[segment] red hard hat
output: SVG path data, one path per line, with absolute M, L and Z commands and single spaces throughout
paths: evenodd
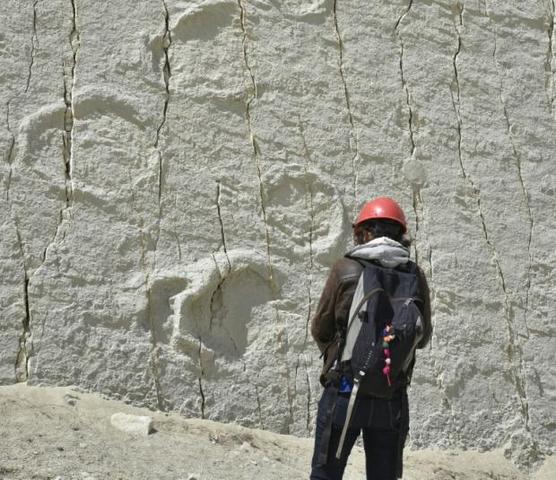
M 378 197 L 366 203 L 362 208 L 355 222 L 354 227 L 370 219 L 388 219 L 398 222 L 403 228 L 403 233 L 406 233 L 407 227 L 405 216 L 403 210 L 397 202 L 388 197 Z

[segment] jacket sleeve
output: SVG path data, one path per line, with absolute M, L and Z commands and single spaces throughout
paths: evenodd
M 429 342 L 432 335 L 431 307 L 430 300 L 430 292 L 428 284 L 425 276 L 422 270 L 418 268 L 419 285 L 419 289 L 420 297 L 423 303 L 423 323 L 424 321 L 423 337 L 418 344 L 417 348 L 421 349 L 425 347 Z
M 329 345 L 333 342 L 336 334 L 335 311 L 336 297 L 335 293 L 337 289 L 338 280 L 334 267 L 330 273 L 324 287 L 315 313 L 311 322 L 311 333 L 321 353 L 324 353 Z
M 316 342 L 319 349 L 322 353 L 326 352 L 327 348 L 338 339 L 337 335 L 341 330 L 346 328 L 352 299 L 362 268 L 359 262 L 344 257 L 337 262 L 333 267 L 326 282 L 318 304 L 317 309 L 312 319 L 311 326 L 311 333 Z

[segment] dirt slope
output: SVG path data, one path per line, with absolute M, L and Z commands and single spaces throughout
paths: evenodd
M 194 419 L 140 409 L 68 388 L 39 388 L 20 385 L 0 387 L 0 480 L 98 480 L 105 479 L 210 480 L 231 479 L 295 480 L 308 478 L 312 440 Z M 405 480 L 487 480 L 524 480 L 529 477 L 505 460 L 500 452 L 407 451 Z M 116 412 L 153 416 L 156 431 L 148 436 L 129 435 L 111 426 L 110 417 Z M 359 449 L 354 455 L 345 478 L 351 480 L 364 478 L 364 463 L 362 453 Z M 545 480 L 556 478 L 555 463 L 551 459 L 530 479 Z

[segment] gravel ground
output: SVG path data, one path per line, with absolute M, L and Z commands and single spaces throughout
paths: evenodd
M 99 480 L 104 479 L 129 480 L 229 480 L 295 480 L 308 478 L 312 440 L 202 420 L 185 418 L 175 414 L 166 414 L 133 407 L 92 394 L 81 392 L 64 387 L 53 388 L 33 387 L 19 385 L 0 387 L 0 480 Z M 407 451 L 404 480 L 553 480 L 556 476 L 556 464 L 551 457 L 539 471 L 530 476 L 520 471 L 497 451 L 489 453 L 422 450 Z M 147 415 L 153 418 L 154 432 L 147 436 L 122 432 L 111 425 L 110 417 L 118 412 L 136 415 Z M 357 449 L 345 476 L 346 480 L 364 479 L 364 461 L 361 450 Z

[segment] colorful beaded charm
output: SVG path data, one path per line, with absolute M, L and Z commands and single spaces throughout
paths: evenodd
M 389 386 L 392 385 L 390 376 L 391 370 L 390 366 L 391 364 L 391 355 L 389 343 L 394 340 L 395 336 L 393 333 L 392 325 L 387 324 L 383 331 L 383 349 L 385 360 L 385 365 L 383 369 L 382 368 L 382 373 L 386 376 Z

